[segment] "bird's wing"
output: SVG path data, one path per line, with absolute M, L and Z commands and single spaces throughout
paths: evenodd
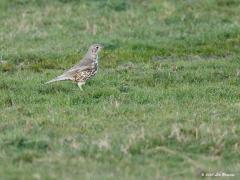
M 58 81 L 69 80 L 74 80 L 74 78 L 76 75 L 77 74 L 80 72 L 87 70 L 91 67 L 87 66 L 77 66 L 75 67 L 75 66 L 70 69 L 64 72 L 62 75 L 58 76 L 55 78 L 47 82 L 46 83 L 46 84 Z
M 65 71 L 63 75 L 70 78 L 72 77 L 77 73 L 87 70 L 91 68 L 90 66 L 77 66 L 75 67 L 75 66 L 70 69 L 66 71 Z
M 67 72 L 73 71 L 77 69 L 79 69 L 81 72 L 81 69 L 89 68 L 87 66 L 91 65 L 90 64 L 90 62 L 92 62 L 91 58 L 85 57 L 79 62 L 81 63 L 76 64 L 72 67 L 69 69 L 65 71 L 64 70 L 64 74 Z

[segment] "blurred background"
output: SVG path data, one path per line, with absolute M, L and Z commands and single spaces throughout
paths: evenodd
M 143 59 L 142 56 L 148 57 L 152 55 L 165 56 L 183 56 L 187 54 L 196 55 L 214 55 L 225 56 L 234 53 L 239 52 L 239 4 L 238 0 L 204 0 L 200 1 L 196 0 L 176 1 L 172 0 L 168 1 L 160 0 L 133 0 L 129 1 L 121 0 L 53 0 L 49 1 L 41 0 L 1 0 L 1 55 L 7 58 L 12 58 L 21 60 L 21 58 L 30 58 L 35 55 L 39 58 L 52 57 L 62 61 L 64 55 L 71 55 L 77 53 L 76 51 L 85 49 L 94 42 L 104 43 L 110 49 L 123 49 L 131 52 L 133 56 Z

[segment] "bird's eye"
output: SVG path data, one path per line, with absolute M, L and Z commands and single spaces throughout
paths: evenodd
M 100 48 L 98 47 L 100 46 L 96 46 L 96 49 Z

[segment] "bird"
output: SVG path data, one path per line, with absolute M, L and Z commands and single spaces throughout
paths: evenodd
M 47 84 L 59 81 L 67 81 L 65 80 L 71 81 L 77 83 L 78 87 L 83 91 L 82 85 L 83 86 L 86 82 L 86 81 L 92 78 L 97 73 L 98 69 L 98 63 L 99 59 L 98 54 L 101 50 L 103 47 L 103 45 L 99 44 L 94 44 L 90 46 L 86 54 L 80 61 L 80 62 L 75 65 L 67 70 L 64 71 L 62 75 L 60 75 L 53 79 L 45 83 L 46 84 Z

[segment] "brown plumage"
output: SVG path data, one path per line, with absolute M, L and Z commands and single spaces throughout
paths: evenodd
M 88 80 L 96 74 L 98 69 L 98 54 L 103 47 L 103 46 L 99 44 L 95 44 L 91 46 L 90 47 L 87 53 L 83 59 L 77 64 L 71 68 L 67 70 L 61 75 L 47 82 L 46 83 L 46 84 L 58 81 L 69 80 L 77 83 L 80 89 L 82 90 L 82 85 L 84 85 L 87 80 Z

